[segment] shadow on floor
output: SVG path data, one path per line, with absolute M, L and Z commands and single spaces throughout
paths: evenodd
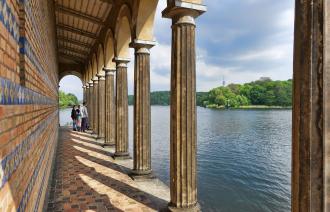
M 61 128 L 56 158 L 56 165 L 51 187 L 48 206 L 48 211 L 83 211 L 87 210 L 100 211 L 158 211 L 166 208 L 167 201 L 163 199 L 140 190 L 127 175 L 130 170 L 113 162 L 110 158 L 110 153 L 102 149 L 96 141 L 93 141 L 91 136 L 71 131 L 67 128 Z

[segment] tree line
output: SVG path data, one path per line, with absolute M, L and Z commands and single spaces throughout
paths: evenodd
M 220 86 L 212 89 L 208 92 L 196 92 L 196 103 L 198 106 L 212 108 L 247 108 L 255 106 L 258 107 L 292 107 L 292 80 L 280 81 L 274 81 L 268 78 L 261 78 L 261 79 L 253 82 L 242 84 L 230 84 L 227 86 Z M 151 92 L 150 97 L 151 105 L 170 105 L 170 91 L 157 91 L 155 92 Z M 133 106 L 134 100 L 134 95 L 129 95 L 129 104 Z
M 262 78 L 262 79 L 252 82 L 241 85 L 239 84 L 231 84 L 227 86 L 222 86 L 215 88 L 211 90 L 205 95 L 204 95 L 200 101 L 202 105 L 201 106 L 212 108 L 238 108 L 248 106 L 265 106 L 272 107 L 270 106 L 281 107 L 292 107 L 292 80 L 280 81 L 274 81 L 268 78 Z
M 64 108 L 71 107 L 74 105 L 78 105 L 79 103 L 78 99 L 74 94 L 70 93 L 66 94 L 65 92 L 61 91 L 59 91 L 59 104 L 60 108 Z
M 212 108 L 247 108 L 255 106 L 258 107 L 292 107 L 292 80 L 280 81 L 274 81 L 268 78 L 263 78 L 253 82 L 242 84 L 230 84 L 227 86 L 220 86 L 212 89 L 208 92 L 196 92 L 196 102 L 197 106 Z M 150 96 L 151 105 L 161 105 L 165 106 L 170 105 L 170 91 L 156 91 L 151 93 Z M 70 107 L 79 104 L 77 97 L 73 94 L 69 93 L 67 94 L 62 91 L 59 91 L 59 104 L 61 108 Z M 129 105 L 134 105 L 134 96 L 129 94 L 128 101 Z

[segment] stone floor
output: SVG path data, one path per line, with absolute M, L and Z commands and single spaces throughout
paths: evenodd
M 91 135 L 76 132 L 72 132 L 69 128 L 60 128 L 60 138 L 57 151 L 56 165 L 49 196 L 48 211 L 140 211 L 159 211 L 165 208 L 169 200 L 169 188 L 157 179 L 145 181 L 134 181 L 128 175 L 131 169 L 132 164 L 132 160 L 114 161 L 111 156 L 114 150 L 102 148 L 100 143 L 96 141 Z

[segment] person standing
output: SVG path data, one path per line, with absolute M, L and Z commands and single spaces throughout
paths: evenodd
M 83 105 L 80 110 L 82 119 L 81 130 L 83 132 L 85 132 L 87 129 L 88 112 L 87 110 L 86 103 L 87 102 L 83 102 Z
M 80 107 L 80 105 L 78 105 L 78 107 L 76 111 L 77 115 L 77 131 L 79 131 L 80 133 L 81 129 L 81 123 L 82 117 Z
M 73 131 L 77 131 L 77 124 L 76 126 L 77 118 L 76 107 L 74 104 L 71 112 L 71 116 L 73 123 Z

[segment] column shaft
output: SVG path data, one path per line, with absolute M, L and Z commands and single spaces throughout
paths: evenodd
M 98 138 L 103 139 L 105 138 L 105 76 L 101 75 L 103 76 L 97 76 L 99 77 L 98 90 L 98 134 Z
M 115 145 L 115 140 L 116 130 L 115 125 L 116 127 L 116 114 L 115 95 L 114 78 L 114 74 L 115 70 L 106 70 L 106 82 L 105 80 L 106 86 L 106 110 L 105 114 L 106 120 L 105 126 L 106 124 L 105 137 L 105 144 L 106 146 L 110 146 Z
M 148 48 L 138 46 L 135 49 L 135 60 L 134 83 L 134 148 L 134 152 L 133 173 L 140 175 L 151 174 L 151 120 L 150 97 L 150 54 Z
M 128 150 L 128 99 L 127 76 L 127 64 L 122 62 L 117 62 L 116 87 L 116 149 L 115 156 L 121 157 L 122 156 L 127 156 L 129 155 Z
M 86 86 L 83 86 L 83 102 L 87 101 L 86 100 Z
M 330 10 L 330 1 L 322 0 L 311 0 L 307 1 L 296 1 L 295 9 L 294 50 L 293 77 L 293 115 L 292 122 L 293 126 L 292 141 L 292 212 L 330 211 L 330 122 L 330 56 L 330 18 L 329 14 Z
M 93 93 L 94 91 L 93 106 L 93 131 L 96 135 L 98 132 L 98 106 L 99 102 L 98 93 L 98 89 L 99 83 L 98 85 L 98 80 L 93 80 L 94 86 Z
M 88 104 L 89 114 L 88 122 L 89 120 L 90 129 L 93 129 L 94 131 L 94 121 L 93 123 L 94 117 L 94 85 L 93 83 L 89 83 L 89 100 Z
M 170 152 L 171 157 L 170 162 L 171 201 L 170 205 L 177 208 L 186 208 L 195 207 L 197 203 L 196 168 L 196 145 L 197 141 L 196 136 L 196 94 L 195 39 L 195 26 L 192 17 L 184 16 L 173 22 L 172 31 L 172 55 L 171 88 L 171 118 L 170 135 L 171 139 Z

